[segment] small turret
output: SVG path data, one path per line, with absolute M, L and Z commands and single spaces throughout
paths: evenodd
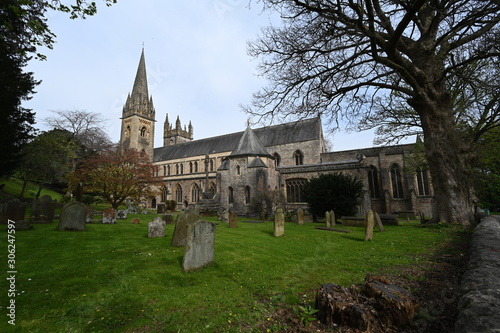
M 164 146 L 168 146 L 191 141 L 193 140 L 193 127 L 190 121 L 187 130 L 186 125 L 182 126 L 179 115 L 176 119 L 175 128 L 169 122 L 168 117 L 168 113 L 164 125 Z

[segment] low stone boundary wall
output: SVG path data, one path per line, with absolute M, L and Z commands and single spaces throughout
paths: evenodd
M 462 295 L 458 304 L 458 314 L 455 329 L 456 333 L 490 333 L 495 332 L 500 333 L 500 216 L 485 216 L 476 228 L 472 236 L 469 260 L 467 270 L 462 278 Z

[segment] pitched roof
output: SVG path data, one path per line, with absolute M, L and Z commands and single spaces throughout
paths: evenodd
M 270 155 L 266 149 L 265 149 L 260 141 L 254 132 L 249 126 L 247 128 L 241 137 L 236 147 L 229 156 L 233 157 L 238 156 L 266 156 Z
M 233 152 L 236 148 L 242 137 L 245 132 L 237 132 L 229 134 L 168 146 L 155 148 L 153 162 L 167 161 L 167 160 L 187 158 L 196 156 L 226 152 Z M 319 139 L 321 135 L 321 122 L 319 118 L 313 118 L 295 122 L 259 128 L 252 131 L 258 139 L 263 147 L 269 147 L 289 143 L 309 141 Z

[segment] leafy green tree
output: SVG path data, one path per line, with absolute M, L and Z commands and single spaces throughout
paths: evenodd
M 246 108 L 253 114 L 272 117 L 304 117 L 321 114 L 333 121 L 347 119 L 353 123 L 358 122 L 372 112 L 378 100 L 391 103 L 391 96 L 399 96 L 413 115 L 404 118 L 416 119 L 422 131 L 426 156 L 433 181 L 437 210 L 433 220 L 467 225 L 473 221 L 474 206 L 471 188 L 471 166 L 470 146 L 463 134 L 461 122 L 457 120 L 454 91 L 450 89 L 450 83 L 477 63 L 498 62 L 500 4 L 497 0 L 418 0 L 414 1 L 364 0 L 360 1 L 346 0 L 331 1 L 319 0 L 261 0 L 265 7 L 281 14 L 282 26 L 264 28 L 260 37 L 249 45 L 250 56 L 263 57 L 259 69 L 270 81 L 269 86 L 254 94 L 253 104 L 256 109 Z M 459 119 L 469 116 L 471 108 L 463 108 Z M 473 82 L 464 81 L 471 92 L 474 88 Z
M 478 205 L 484 208 L 487 208 L 493 211 L 500 211 L 500 129 L 497 128 L 496 130 L 483 137 L 480 141 L 481 146 L 481 158 L 476 179 L 477 196 L 479 200 Z
M 53 131 L 43 132 L 30 142 L 23 147 L 23 158 L 17 173 L 23 184 L 22 190 L 19 197 L 23 197 L 26 186 L 29 182 L 36 182 L 39 186 L 38 197 L 43 186 L 58 184 L 65 184 L 67 176 L 71 170 L 72 162 L 77 156 L 78 145 L 68 131 L 58 130 L 51 130 Z
M 323 217 L 326 211 L 334 210 L 336 216 L 355 215 L 363 193 L 363 184 L 361 180 L 356 177 L 336 172 L 336 173 L 320 174 L 318 177 L 310 179 L 306 184 L 304 188 L 304 197 L 314 215 Z

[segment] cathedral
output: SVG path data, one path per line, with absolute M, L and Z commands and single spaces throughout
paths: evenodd
M 156 115 L 152 97 L 148 91 L 145 57 L 143 49 L 132 90 L 128 96 L 122 113 L 120 145 L 124 148 L 132 148 L 149 155 L 155 167 L 156 176 L 162 179 L 163 184 L 154 195 L 147 199 L 147 205 L 152 208 L 169 200 L 176 200 L 178 209 L 187 208 L 212 207 L 234 211 L 239 215 L 254 214 L 251 207 L 252 198 L 269 191 L 282 194 L 288 209 L 308 208 L 302 197 L 302 189 L 307 180 L 322 173 L 343 172 L 357 177 L 364 182 L 364 194 L 358 212 L 363 215 L 369 208 L 379 213 L 408 212 L 419 212 L 431 217 L 434 201 L 431 180 L 426 169 L 418 168 L 410 173 L 406 171 L 407 157 L 412 154 L 414 144 L 402 145 L 333 152 L 326 151 L 320 117 L 260 128 L 248 127 L 243 131 L 198 140 L 194 139 L 194 128 L 191 122 L 183 127 L 178 114 L 173 125 L 166 113 L 163 129 L 163 146 L 154 148 L 154 130 Z

